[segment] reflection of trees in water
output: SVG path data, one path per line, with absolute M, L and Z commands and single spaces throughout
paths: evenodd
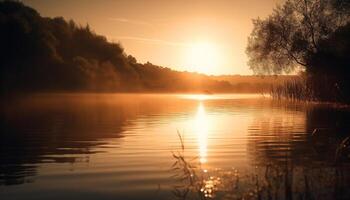
M 347 109 L 333 109 L 329 107 L 314 107 L 308 110 L 307 109 L 306 124 L 306 131 L 312 133 L 314 129 L 324 129 L 323 134 L 327 134 L 327 136 L 338 138 L 341 138 L 347 135 L 349 135 L 350 127 L 350 111 Z
M 299 109 L 288 109 L 281 112 L 274 112 L 255 119 L 254 123 L 249 128 L 249 132 L 247 148 L 253 163 L 263 169 L 260 173 L 267 188 L 271 187 L 271 181 L 276 183 L 277 180 L 282 181 L 285 193 L 291 193 L 284 198 L 287 199 L 345 199 L 350 197 L 349 191 L 347 191 L 350 182 L 349 165 L 345 159 L 345 163 L 336 163 L 336 152 L 339 145 L 344 138 L 349 135 L 350 121 L 350 112 L 346 110 L 341 110 L 320 105 L 307 108 L 304 111 Z M 274 175 L 283 174 L 283 177 L 274 177 L 267 171 L 271 168 L 280 172 L 273 172 Z M 276 188 L 272 189 L 276 192 Z
M 275 163 L 284 163 L 286 159 L 292 159 L 297 160 L 302 163 L 308 159 L 312 159 L 309 154 L 311 152 L 307 143 L 308 139 L 308 135 L 304 134 L 305 124 L 305 113 L 293 107 L 292 108 L 286 107 L 277 107 L 276 109 L 268 108 L 267 112 L 261 115 L 257 115 L 252 125 L 249 126 L 248 131 L 248 142 L 247 146 L 249 155 L 252 156 L 252 161 L 255 164 L 264 164 L 272 162 Z
M 318 107 L 308 110 L 307 114 L 306 123 L 306 131 L 313 134 L 310 138 L 312 147 L 314 151 L 318 156 L 318 157 L 323 159 L 328 158 L 330 162 L 334 162 L 336 158 L 336 151 L 343 139 L 350 135 L 350 114 L 349 110 L 339 109 L 332 109 L 328 107 L 324 107 L 316 108 Z
M 181 104 L 173 103 L 174 99 L 144 95 L 137 95 L 83 94 L 66 94 L 61 95 L 41 95 L 27 98 L 5 106 L 0 116 L 0 127 L 2 131 L 0 143 L 0 185 L 7 184 L 19 184 L 31 181 L 27 179 L 36 175 L 38 166 L 45 163 L 66 163 L 89 162 L 89 154 L 101 153 L 101 149 L 109 150 L 105 148 L 97 148 L 107 143 L 107 139 L 118 138 L 125 136 L 123 132 L 126 126 L 132 125 L 134 119 L 141 117 L 147 119 L 150 114 L 156 115 L 160 113 L 171 112 L 178 113 L 188 109 L 188 105 L 192 108 L 195 103 L 188 101 L 181 101 Z M 147 125 L 153 123 L 147 120 L 142 122 Z
M 25 178 L 36 175 L 36 165 L 42 163 L 71 163 L 84 161 L 88 161 L 86 155 L 96 153 L 93 148 L 103 144 L 103 139 L 121 137 L 122 125 L 125 122 L 126 118 L 120 107 L 102 103 L 78 101 L 79 98 L 67 100 L 54 100 L 34 102 L 30 105 L 23 105 L 18 108 L 7 110 L 1 117 L 1 153 L 0 184 L 18 184 L 26 182 Z
M 302 110 L 298 107 L 290 107 L 283 111 L 261 116 L 255 119 L 253 124 L 249 128 L 249 138 L 247 147 L 249 152 L 252 157 L 252 161 L 258 164 L 274 163 L 275 164 L 282 163 L 288 160 L 292 161 L 294 165 L 306 165 L 313 164 L 332 165 L 335 160 L 336 150 L 341 141 L 349 134 L 350 126 L 350 112 L 323 106 L 311 106 Z

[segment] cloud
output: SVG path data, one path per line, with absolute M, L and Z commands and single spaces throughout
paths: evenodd
M 188 44 L 179 42 L 175 42 L 158 39 L 150 38 L 139 37 L 127 36 L 117 36 L 113 37 L 109 37 L 113 39 L 124 40 L 132 40 L 144 42 L 149 43 L 160 45 L 164 45 L 179 46 L 189 46 Z
M 128 19 L 124 18 L 108 18 L 108 20 L 122 23 L 125 23 L 137 25 L 149 26 L 153 26 L 154 25 L 150 23 L 145 21 L 135 20 Z

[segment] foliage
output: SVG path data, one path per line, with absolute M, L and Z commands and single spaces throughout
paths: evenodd
M 250 59 L 249 62 L 250 67 L 257 73 L 275 73 L 290 72 L 296 69 L 297 65 L 305 67 L 307 71 L 311 64 L 310 56 L 324 49 L 321 43 L 328 39 L 337 31 L 342 27 L 349 23 L 350 19 L 349 13 L 345 3 L 341 4 L 342 1 L 337 1 L 336 7 L 333 0 L 288 0 L 281 6 L 277 6 L 269 17 L 263 20 L 258 18 L 253 21 L 254 28 L 248 40 L 247 53 Z
M 278 6 L 269 17 L 263 20 L 259 19 L 253 20 L 254 28 L 249 38 L 248 45 L 246 51 L 249 57 L 249 64 L 252 70 L 258 74 L 271 73 L 277 74 L 294 72 L 300 70 L 305 70 L 307 82 L 311 88 L 308 88 L 309 96 L 315 96 L 318 100 L 350 102 L 350 73 L 349 69 L 350 61 L 349 57 L 350 49 L 350 4 L 348 0 L 288 0 L 282 6 Z M 322 85 L 326 87 L 318 87 Z
M 1 94 L 5 94 L 17 92 L 50 91 L 116 91 L 123 92 L 127 91 L 188 92 L 201 92 L 205 90 L 220 92 L 231 90 L 231 85 L 226 81 L 218 81 L 202 74 L 183 72 L 177 72 L 170 69 L 154 65 L 149 62 L 145 64 L 138 63 L 134 57 L 126 54 L 120 44 L 110 42 L 103 36 L 97 35 L 91 30 L 89 25 L 84 26 L 78 25 L 73 20 L 67 21 L 61 17 L 50 18 L 42 17 L 37 11 L 18 2 L 8 1 L 0 1 L 0 24 Z

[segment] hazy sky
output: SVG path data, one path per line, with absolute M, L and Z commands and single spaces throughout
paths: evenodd
M 127 54 L 133 55 L 138 61 L 143 63 L 149 61 L 154 64 L 169 67 L 176 70 L 198 71 L 210 74 L 252 74 L 247 65 L 247 58 L 245 51 L 248 36 L 252 29 L 251 19 L 259 17 L 265 18 L 279 2 L 280 4 L 284 0 L 213 0 L 209 1 L 191 0 L 22 0 L 25 4 L 33 7 L 40 12 L 42 16 L 47 16 L 51 17 L 62 16 L 67 19 L 71 19 L 84 26 L 87 22 L 95 32 L 106 36 L 108 40 L 121 43 Z

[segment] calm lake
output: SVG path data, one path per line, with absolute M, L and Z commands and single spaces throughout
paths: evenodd
M 206 173 L 221 170 L 226 171 L 237 170 L 243 174 L 248 174 L 270 165 L 277 166 L 289 165 L 294 170 L 319 170 L 316 176 L 310 176 L 310 188 L 323 198 L 333 198 L 318 193 L 323 190 L 329 195 L 340 195 L 340 199 L 349 193 L 345 188 L 349 186 L 349 165 L 345 162 L 339 167 L 336 155 L 338 146 L 350 133 L 350 112 L 346 109 L 335 108 L 328 105 L 283 102 L 275 101 L 261 95 L 245 94 L 219 95 L 90 94 L 44 94 L 25 98 L 2 105 L 1 119 L 0 199 L 124 199 L 174 199 L 172 191 L 175 182 L 172 169 L 174 161 L 173 153 L 182 150 L 178 132 L 183 135 L 186 156 L 194 157 Z M 294 182 L 301 176 L 301 172 L 294 172 Z

